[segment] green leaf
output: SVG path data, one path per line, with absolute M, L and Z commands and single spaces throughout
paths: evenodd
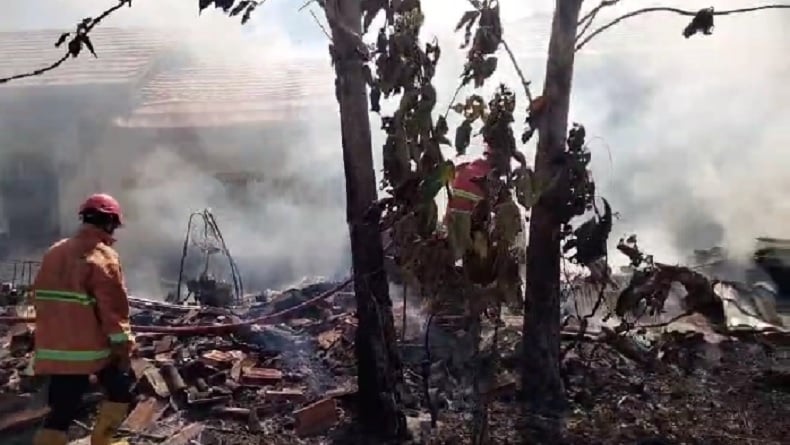
M 247 6 L 250 1 L 251 0 L 242 0 L 233 8 L 229 14 L 230 18 L 236 16 L 242 12 Z
M 88 35 L 87 34 L 83 34 L 79 37 L 83 40 L 82 41 L 85 46 L 96 59 L 97 55 L 94 49 L 94 47 Z
M 437 120 L 434 130 L 434 134 L 437 138 L 445 136 L 449 130 L 447 122 L 445 116 L 440 116 Z
M 455 28 L 455 32 L 459 31 L 462 27 L 467 26 L 471 26 L 481 13 L 477 10 L 473 10 L 471 11 L 466 11 L 461 18 Z

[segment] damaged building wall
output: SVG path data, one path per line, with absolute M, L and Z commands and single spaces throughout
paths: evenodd
M 73 206 L 63 206 L 63 202 L 72 202 L 72 188 L 85 170 L 91 170 L 92 159 L 90 155 L 91 141 L 110 124 L 96 117 L 104 114 L 118 112 L 117 104 L 124 93 L 116 89 L 106 88 L 93 89 L 52 87 L 37 91 L 27 89 L 15 90 L 0 89 L 0 102 L 2 109 L 0 116 L 0 139 L 2 146 L 0 157 L 3 166 L 1 194 L 7 230 L 3 248 L 5 255 L 28 256 L 42 249 L 75 226 L 76 216 Z

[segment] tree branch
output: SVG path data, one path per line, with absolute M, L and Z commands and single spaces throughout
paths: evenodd
M 333 31 L 336 30 L 340 30 L 350 38 L 356 46 L 356 51 L 364 60 L 368 60 L 370 56 L 368 48 L 361 35 L 353 30 L 340 19 L 339 5 L 337 0 L 327 0 L 323 2 L 323 7 L 327 21 Z
M 696 16 L 698 11 L 685 10 L 671 7 L 651 7 L 637 10 L 623 15 L 614 19 L 608 23 L 596 29 L 583 39 L 576 44 L 576 52 L 583 47 L 592 39 L 603 32 L 621 22 L 629 18 L 637 16 L 642 14 L 656 12 L 670 12 L 678 15 L 692 17 Z M 715 16 L 721 16 L 758 11 L 772 9 L 790 9 L 790 4 L 776 4 L 772 5 L 768 5 L 737 9 L 722 11 L 715 11 L 711 14 Z M 578 40 L 581 36 L 580 34 L 577 38 Z
M 97 18 L 93 19 L 88 18 L 80 22 L 77 26 L 77 31 L 67 45 L 67 49 L 64 55 L 49 65 L 39 69 L 30 72 L 19 74 L 4 78 L 0 78 L 0 84 L 6 83 L 10 81 L 41 75 L 57 68 L 65 62 L 70 57 L 75 58 L 76 54 L 72 52 L 71 48 L 73 44 L 81 44 L 79 39 L 85 39 L 89 32 L 104 19 L 125 5 L 131 6 L 131 0 L 117 0 L 117 4 L 102 12 Z M 60 46 L 69 34 L 67 33 L 61 36 L 55 46 Z
M 514 54 L 507 43 L 504 38 L 500 41 L 502 45 L 506 51 L 513 65 L 525 91 L 526 96 L 528 100 L 529 105 L 531 106 L 533 101 L 533 97 L 530 90 L 530 81 L 527 81 L 520 67 L 515 58 Z
M 585 33 L 591 26 L 594 20 L 597 15 L 603 8 L 617 4 L 621 0 L 601 0 L 600 4 L 594 8 L 578 21 L 578 24 L 581 28 L 577 36 L 577 39 Z
M 313 10 L 309 10 L 309 12 L 317 25 L 327 38 L 331 41 L 332 41 L 332 37 L 328 31 L 320 21 L 319 19 Z

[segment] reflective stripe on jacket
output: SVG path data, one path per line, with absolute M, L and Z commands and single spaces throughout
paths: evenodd
M 33 301 L 36 313 L 35 348 L 34 372 L 41 375 L 64 374 L 92 374 L 105 367 L 109 361 L 111 343 L 133 342 L 129 324 L 129 305 L 118 255 L 110 245 L 114 242 L 109 235 L 97 228 L 90 226 L 83 226 L 76 236 L 56 242 L 44 256 L 33 286 Z
M 484 198 L 484 192 L 480 186 L 474 182 L 474 180 L 485 177 L 492 168 L 488 161 L 484 159 L 478 159 L 470 163 L 460 164 L 456 169 L 456 174 L 451 186 L 452 196 L 448 203 L 448 213 L 455 212 L 471 213 L 477 203 Z

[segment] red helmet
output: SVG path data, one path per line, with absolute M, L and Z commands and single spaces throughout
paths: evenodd
M 79 215 L 89 210 L 92 210 L 107 214 L 116 215 L 122 224 L 123 216 L 121 207 L 118 201 L 108 194 L 94 194 L 87 198 L 83 204 L 79 207 Z

